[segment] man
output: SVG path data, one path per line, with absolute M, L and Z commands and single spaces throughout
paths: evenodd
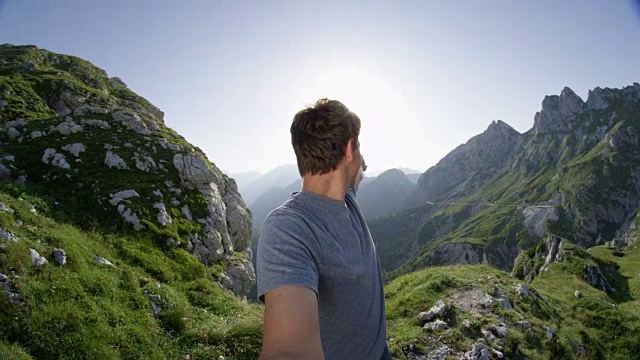
M 258 295 L 265 304 L 263 360 L 280 359 L 391 359 L 386 343 L 386 323 L 383 284 L 379 263 L 369 230 L 355 199 L 355 194 L 365 166 L 359 148 L 360 119 L 343 104 L 335 100 L 321 99 L 313 106 L 296 113 L 291 126 L 291 139 L 303 183 L 301 192 L 295 194 L 266 218 L 261 231 L 257 255 Z

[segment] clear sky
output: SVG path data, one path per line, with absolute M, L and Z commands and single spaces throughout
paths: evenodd
M 635 0 L 448 1 L 337 1 L 127 0 L 0 0 L 0 43 L 31 44 L 56 52 L 80 56 L 124 80 L 130 88 L 166 112 L 165 123 L 204 150 L 218 167 L 232 173 L 250 170 L 266 171 L 282 164 L 296 162 L 290 145 L 289 126 L 294 113 L 321 97 L 340 99 L 364 121 L 361 136 L 362 151 L 372 170 L 403 166 L 424 171 L 458 145 L 486 129 L 492 120 L 503 120 L 522 133 L 531 127 L 544 95 L 557 94 L 567 85 L 586 100 L 587 91 L 595 86 L 620 87 L 640 81 L 640 11 Z

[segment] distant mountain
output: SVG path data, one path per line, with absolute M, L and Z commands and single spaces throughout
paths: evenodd
M 243 187 L 239 186 L 239 190 L 246 204 L 252 204 L 261 195 L 275 188 L 287 186 L 288 185 L 300 178 L 297 165 L 291 164 L 287 164 L 278 167 L 260 176 Z
M 244 172 L 237 173 L 229 174 L 229 177 L 235 180 L 239 191 L 245 188 L 251 183 L 259 178 L 262 174 L 257 171 L 248 171 Z
M 401 210 L 406 203 L 406 197 L 415 186 L 409 179 L 405 173 L 397 169 L 391 169 L 382 173 L 371 181 L 361 185 L 357 195 L 358 202 L 365 218 L 369 219 L 378 217 L 388 215 Z
M 258 196 L 258 197 L 254 202 L 249 205 L 249 207 L 253 215 L 253 225 L 254 229 L 259 229 L 266 217 L 271 211 L 285 202 L 290 197 L 293 192 L 300 191 L 302 184 L 302 180 L 301 178 L 283 187 L 278 186 L 271 189 Z
M 541 111 L 535 114 L 533 128 L 522 135 L 502 121 L 494 121 L 486 131 L 456 148 L 421 176 L 417 185 L 408 198 L 407 208 L 394 216 L 373 220 L 370 225 L 384 271 L 400 274 L 428 266 L 446 264 L 473 264 L 485 262 L 502 269 L 510 269 L 518 253 L 533 246 L 544 236 L 551 234 L 559 235 L 585 247 L 611 242 L 621 247 L 637 241 L 640 220 L 640 83 L 622 89 L 598 88 L 590 91 L 586 103 L 569 88 L 564 88 L 560 95 L 544 97 Z
M 422 173 L 411 173 L 409 174 L 405 173 L 407 177 L 413 184 L 417 184 L 419 180 L 422 175 Z

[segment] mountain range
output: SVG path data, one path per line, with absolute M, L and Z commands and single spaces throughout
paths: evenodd
M 206 155 L 165 124 L 164 112 L 129 89 L 124 81 L 84 60 L 28 46 L 0 45 L 0 359 L 96 358 L 103 359 L 172 358 L 256 359 L 261 351 L 263 306 L 245 300 L 255 281 L 251 247 L 260 219 L 300 185 L 295 167 L 285 166 L 260 178 L 254 172 L 236 182 L 215 166 Z M 385 277 L 389 346 L 395 359 L 639 359 L 640 247 L 637 241 L 640 203 L 640 83 L 620 89 L 594 88 L 584 102 L 570 88 L 545 98 L 530 130 L 521 134 L 502 121 L 494 121 L 487 129 L 451 152 L 421 175 L 416 185 L 403 171 L 393 168 L 363 182 L 357 196 L 371 229 Z M 246 198 L 242 187 L 256 191 Z

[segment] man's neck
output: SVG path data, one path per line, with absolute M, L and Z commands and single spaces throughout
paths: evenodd
M 346 192 L 348 188 L 348 178 L 346 173 L 340 170 L 336 170 L 326 174 L 320 175 L 305 175 L 303 178 L 302 190 L 313 192 L 319 195 L 338 200 L 344 201 Z

